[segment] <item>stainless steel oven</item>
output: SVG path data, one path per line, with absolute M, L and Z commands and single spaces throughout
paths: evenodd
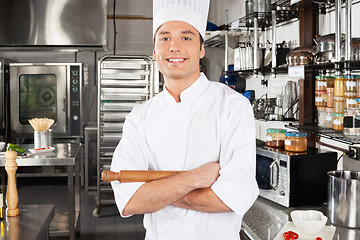
M 9 131 L 8 127 L 10 118 L 9 115 L 9 63 L 13 62 L 15 61 L 3 58 L 0 58 L 0 141 L 4 141 L 7 142 L 8 140 L 9 135 Z
M 25 136 L 33 133 L 33 129 L 29 124 L 28 119 L 35 118 L 50 118 L 55 120 L 52 130 L 55 136 L 81 136 L 83 123 L 82 120 L 82 89 L 83 75 L 81 63 L 10 63 L 10 91 L 11 95 L 10 100 L 11 107 L 10 111 L 11 123 L 11 136 Z
M 294 153 L 288 152 L 283 149 L 272 148 L 265 146 L 265 143 L 258 143 L 257 150 L 256 178 L 260 191 L 260 196 L 270 200 L 286 207 L 292 207 L 319 204 L 323 203 L 327 201 L 327 171 L 337 170 L 337 152 L 332 152 L 322 151 L 318 149 L 308 147 L 307 152 L 301 153 Z

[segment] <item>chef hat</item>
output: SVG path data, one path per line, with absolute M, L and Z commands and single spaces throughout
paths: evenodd
M 204 39 L 207 22 L 208 13 L 210 0 L 153 0 L 153 36 L 154 36 L 158 28 L 163 24 L 169 21 L 183 21 L 188 23 L 198 30 L 201 35 Z

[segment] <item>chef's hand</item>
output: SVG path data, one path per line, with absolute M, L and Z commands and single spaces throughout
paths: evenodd
M 220 166 L 218 162 L 211 162 L 203 165 L 197 168 L 190 170 L 194 177 L 194 182 L 197 186 L 197 188 L 205 188 L 209 187 L 216 181 L 219 176 L 219 174 Z

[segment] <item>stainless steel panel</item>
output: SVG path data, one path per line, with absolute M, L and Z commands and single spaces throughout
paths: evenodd
M 134 107 L 140 104 L 138 103 L 131 102 L 119 103 L 108 103 L 106 102 L 102 104 L 101 109 L 103 111 L 129 111 L 129 113 L 132 109 Z
M 86 48 L 103 48 L 106 44 L 106 38 L 107 4 L 107 0 L 2 0 L 0 3 L 0 47 L 39 47 L 43 46 L 64 47 L 69 46 L 77 49 Z

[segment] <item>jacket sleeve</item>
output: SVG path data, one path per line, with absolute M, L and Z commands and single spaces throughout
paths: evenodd
M 255 123 L 251 106 L 248 100 L 241 96 L 236 96 L 224 109 L 221 119 L 222 126 L 221 135 L 222 142 L 221 146 L 220 161 L 221 169 L 219 173 L 220 175 L 216 182 L 211 187 L 217 196 L 230 208 L 237 214 L 242 217 L 252 205 L 258 196 L 259 191 L 255 176 L 256 172 L 256 138 Z
M 126 118 L 123 128 L 122 138 L 119 143 L 115 150 L 112 161 L 111 166 L 111 171 L 118 172 L 121 170 L 148 170 L 148 163 L 146 159 L 147 151 L 146 143 L 145 139 L 141 133 L 141 124 L 139 124 L 139 118 L 134 117 L 134 109 Z M 120 213 L 121 217 L 131 217 L 129 216 L 123 216 L 122 212 L 124 208 L 133 195 L 137 190 L 143 183 L 139 182 L 133 183 L 121 183 L 116 181 L 111 182 L 113 190 L 116 204 Z

